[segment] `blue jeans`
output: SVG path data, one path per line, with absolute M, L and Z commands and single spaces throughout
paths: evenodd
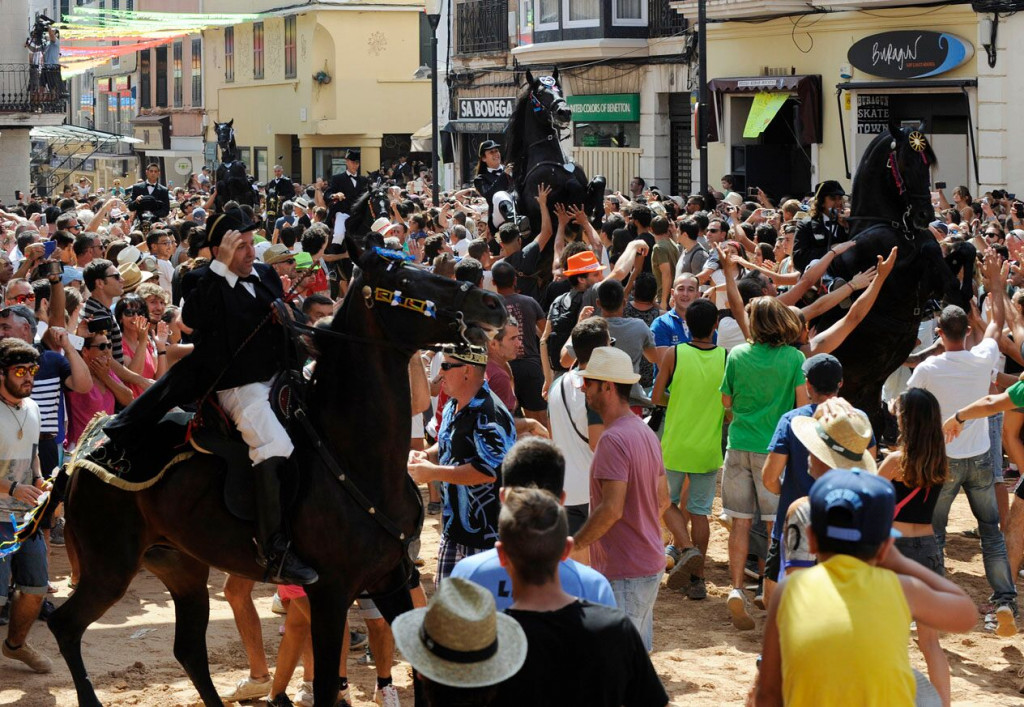
M 663 572 L 657 574 L 644 577 L 610 580 L 611 587 L 618 607 L 626 613 L 641 635 L 645 648 L 649 653 L 652 649 L 653 639 L 653 609 L 657 596 Z
M 940 550 L 944 550 L 949 512 L 952 504 L 961 487 L 965 490 L 973 514 L 978 522 L 985 571 L 987 579 L 993 591 L 991 599 L 996 605 L 1009 605 L 1016 611 L 1016 590 L 1009 566 L 1004 538 L 998 526 L 999 520 L 990 455 L 986 452 L 975 457 L 949 460 L 949 477 L 941 490 L 933 516 L 933 526 Z

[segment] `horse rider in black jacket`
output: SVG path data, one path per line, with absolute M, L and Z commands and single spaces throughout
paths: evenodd
M 146 168 L 146 181 L 133 185 L 128 199 L 127 208 L 141 218 L 142 214 L 148 212 L 158 219 L 166 218 L 170 211 L 170 201 L 168 189 L 159 182 L 161 171 L 159 163 L 150 163 Z
M 849 232 L 839 221 L 839 215 L 843 207 L 843 199 L 846 194 L 841 185 L 835 180 L 826 180 L 819 184 L 815 191 L 814 200 L 810 209 L 810 218 L 800 222 L 795 233 L 792 260 L 794 269 L 802 273 L 811 261 L 821 258 L 831 246 L 849 240 Z
M 359 175 L 360 168 L 361 152 L 357 149 L 348 149 L 345 156 L 346 172 L 332 175 L 327 188 L 323 191 L 323 197 L 328 206 L 328 218 L 327 222 L 332 228 L 335 238 L 332 242 L 340 244 L 345 233 L 344 223 L 348 218 L 352 204 L 364 193 L 369 191 L 370 185 L 367 178 Z
M 474 179 L 474 187 L 479 194 L 486 199 L 488 207 L 488 224 L 491 234 L 496 238 L 500 225 L 514 218 L 514 204 L 511 197 L 514 187 L 509 168 L 501 163 L 500 145 L 492 140 L 485 140 L 479 146 L 478 155 L 479 159 L 476 177 Z M 498 195 L 497 204 L 495 199 Z

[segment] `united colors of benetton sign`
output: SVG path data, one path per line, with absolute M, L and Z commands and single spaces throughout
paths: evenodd
M 866 37 L 853 44 L 848 53 L 848 61 L 858 69 L 872 75 L 892 79 L 917 79 L 935 76 L 951 71 L 973 57 L 974 49 L 970 42 L 951 34 L 924 30 L 906 30 L 881 33 Z

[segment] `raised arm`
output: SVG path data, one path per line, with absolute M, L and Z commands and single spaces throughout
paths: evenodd
M 715 249 L 718 254 L 720 264 L 726 279 L 726 291 L 730 311 L 740 328 L 745 340 L 750 340 L 750 329 L 745 309 L 736 280 L 736 272 L 738 266 L 723 250 L 720 245 L 716 244 Z
M 878 255 L 878 263 L 876 267 L 877 274 L 867 289 L 853 304 L 847 314 L 829 328 L 813 337 L 810 343 L 811 354 L 824 353 L 829 353 L 835 350 L 845 339 L 863 320 L 875 302 L 882 287 L 895 265 L 898 249 L 894 247 L 884 261 Z
M 541 216 L 541 228 L 537 238 L 538 249 L 543 250 L 551 239 L 554 233 L 552 224 L 550 211 L 548 207 L 548 198 L 552 189 L 544 184 L 539 184 L 537 198 Z
M 787 305 L 796 305 L 810 287 L 821 279 L 835 258 L 856 245 L 853 240 L 832 246 L 814 266 L 807 269 L 795 286 L 778 297 L 779 301 Z

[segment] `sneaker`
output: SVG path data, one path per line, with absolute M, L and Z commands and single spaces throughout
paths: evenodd
M 271 707 L 293 707 L 293 703 L 284 692 L 275 697 L 271 698 L 267 698 L 265 704 Z
M 704 578 L 699 577 L 691 580 L 691 581 L 686 593 L 687 597 L 692 600 L 704 600 L 707 596 L 706 582 Z
M 64 528 L 65 522 L 64 518 L 60 518 L 55 521 L 50 533 L 50 546 L 61 547 L 65 546 L 64 533 Z
M 335 707 L 351 707 L 350 698 L 350 692 L 348 686 L 344 689 L 338 691 L 336 701 Z
M 294 704 L 300 707 L 314 707 L 314 700 L 313 681 L 303 681 L 295 697 Z
M 367 645 L 368 641 L 367 635 L 358 631 L 350 630 L 350 650 L 358 650 Z
M 2 653 L 5 657 L 23 662 L 36 673 L 49 673 L 52 669 L 52 661 L 46 656 L 35 650 L 31 645 L 26 642 L 21 645 L 18 649 L 11 648 L 5 639 L 2 644 Z
M 754 600 L 754 604 L 758 609 L 765 610 L 764 593 L 764 582 L 763 577 L 759 579 L 755 593 Z
M 674 568 L 679 559 L 681 552 L 673 545 L 671 544 L 665 547 L 666 565 L 666 572 L 671 572 Z
M 1018 631 L 1015 621 L 1016 617 L 1014 616 L 1011 606 L 1003 605 L 996 609 L 995 614 L 996 627 L 994 632 L 1001 637 L 1012 637 L 1016 635 Z
M 237 682 L 233 692 L 227 695 L 222 695 L 221 700 L 228 702 L 236 702 L 245 701 L 263 698 L 268 696 L 272 685 L 272 681 L 270 675 L 260 680 L 247 676 Z
M 280 615 L 287 615 L 287 610 L 282 601 L 277 593 L 275 593 L 272 600 L 272 604 L 271 609 L 272 613 Z
M 668 589 L 679 590 L 686 587 L 691 577 L 703 562 L 703 556 L 696 547 L 691 546 L 687 548 L 677 557 L 675 566 L 670 573 L 667 582 Z
M 734 627 L 740 630 L 752 630 L 755 626 L 754 620 L 749 614 L 746 597 L 740 589 L 735 588 L 730 591 L 727 601 L 727 608 L 729 609 Z
M 363 666 L 375 666 L 375 661 L 369 646 L 367 646 L 363 655 L 357 660 L 357 664 Z
M 441 506 L 440 502 L 428 502 L 427 507 L 427 513 L 430 515 L 438 515 L 441 511 Z
M 394 684 L 390 684 L 382 688 L 375 687 L 374 696 L 374 703 L 382 707 L 400 707 L 400 703 L 398 691 Z

